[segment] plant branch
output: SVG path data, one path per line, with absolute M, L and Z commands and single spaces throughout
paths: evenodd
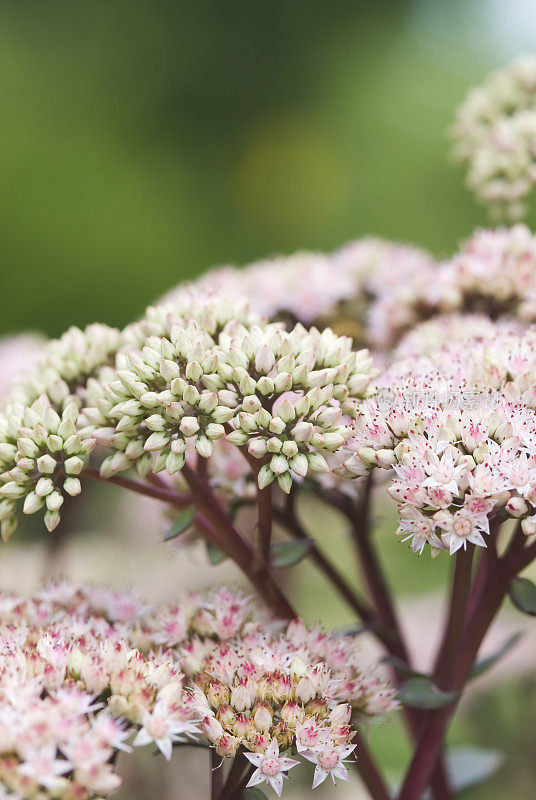
M 467 608 L 471 585 L 472 565 L 475 548 L 471 543 L 466 549 L 460 550 L 456 553 L 448 619 L 445 628 L 443 639 L 438 651 L 434 672 L 435 682 L 440 689 L 448 689 L 452 680 L 457 656 L 459 650 Z
M 157 486 L 118 475 L 108 478 L 104 478 L 96 467 L 87 467 L 81 472 L 80 477 L 85 477 L 89 478 L 121 487 L 145 496 L 160 500 L 178 508 L 182 509 L 191 503 L 192 497 L 189 495 L 177 493 L 162 486 Z
M 352 742 L 358 744 L 353 754 L 356 768 L 362 780 L 365 785 L 372 800 L 391 800 L 391 795 L 383 778 L 367 746 L 358 731 Z
M 448 682 L 448 688 L 460 693 L 468 678 L 483 640 L 501 605 L 508 591 L 511 579 L 536 556 L 536 542 L 528 546 L 523 546 L 522 532 L 517 530 L 505 555 L 497 560 L 489 572 L 487 580 L 476 607 L 471 609 L 471 615 L 465 623 L 457 656 L 449 667 L 452 677 Z M 439 753 L 448 724 L 457 705 L 456 701 L 450 705 L 430 713 L 422 732 L 420 744 L 409 767 L 404 783 L 399 796 L 399 800 L 417 800 L 422 796 Z
M 350 585 L 342 575 L 323 554 L 314 542 L 310 554 L 312 560 L 342 597 L 361 619 L 364 623 L 372 628 L 376 628 L 377 622 L 374 612 Z M 274 513 L 277 520 L 293 538 L 303 540 L 309 538 L 294 514 L 275 509 Z
M 222 758 L 217 753 L 215 749 L 211 748 L 210 751 L 209 769 L 210 769 L 211 800 L 218 800 L 222 790 L 223 784 L 223 773 Z
M 213 530 L 221 534 L 219 547 L 228 555 L 254 584 L 276 615 L 284 619 L 294 619 L 296 615 L 292 607 L 280 588 L 267 570 L 259 570 L 254 568 L 254 551 L 250 543 L 243 539 L 227 514 L 219 499 L 213 492 L 209 485 L 204 483 L 195 472 L 188 465 L 184 465 L 182 472 L 192 492 L 194 501 L 202 517 L 206 519 Z

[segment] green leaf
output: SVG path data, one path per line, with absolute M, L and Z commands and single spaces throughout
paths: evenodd
M 486 657 L 475 663 L 468 679 L 472 679 L 479 676 L 484 673 L 490 668 L 512 648 L 519 640 L 523 634 L 520 630 L 509 637 L 501 647 L 496 652 L 491 655 Z
M 207 556 L 210 564 L 215 566 L 223 562 L 227 558 L 226 554 L 217 547 L 210 541 L 206 541 L 206 546 Z
M 313 539 L 301 539 L 296 541 L 282 542 L 273 544 L 270 549 L 270 562 L 273 567 L 280 568 L 285 568 L 293 566 L 297 564 L 309 554 L 314 544 Z
M 504 756 L 500 751 L 471 747 L 459 747 L 451 750 L 447 755 L 447 767 L 450 785 L 456 795 L 487 780 L 494 774 L 504 761 Z
M 165 537 L 164 541 L 169 541 L 175 538 L 188 529 L 194 521 L 196 510 L 194 506 L 190 506 L 180 512 L 167 535 Z
M 429 681 L 429 676 L 413 669 L 405 662 L 401 659 L 394 656 L 386 656 L 381 659 L 381 663 L 387 664 L 393 667 L 399 673 L 409 678 L 423 678 Z
M 509 597 L 516 608 L 525 613 L 532 616 L 536 616 L 536 586 L 529 579 L 517 577 L 510 582 Z
M 253 787 L 255 788 L 246 788 L 243 794 L 243 800 L 267 800 L 266 796 L 259 788 Z
M 406 681 L 399 687 L 398 694 L 398 698 L 403 705 L 416 708 L 435 709 L 452 703 L 458 696 L 458 692 L 445 692 L 440 690 L 435 686 L 430 678 L 424 677 L 416 677 Z

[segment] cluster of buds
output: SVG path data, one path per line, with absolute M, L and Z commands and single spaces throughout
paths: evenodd
M 47 395 L 42 395 L 39 399 L 22 410 L 22 418 L 17 426 L 15 443 L 3 442 L 0 446 L 0 458 L 5 462 L 14 462 L 14 466 L 5 470 L 0 477 L 0 514 L 3 538 L 7 540 L 17 527 L 17 504 L 22 502 L 24 514 L 32 514 L 44 508 L 44 518 L 47 529 L 52 532 L 60 520 L 60 510 L 66 495 L 77 496 L 81 490 L 79 476 L 96 444 L 90 433 L 78 426 L 79 410 L 74 399 L 70 400 L 60 415 L 50 403 Z
M 205 654 L 200 641 L 188 643 L 188 657 L 183 663 L 190 665 L 190 673 L 197 690 L 195 695 L 202 721 L 202 731 L 221 757 L 234 757 L 240 748 L 247 750 L 245 755 L 257 768 L 248 785 L 268 781 L 280 796 L 286 771 L 300 762 L 279 756 L 279 752 L 288 750 L 316 764 L 314 788 L 328 776 L 350 780 L 343 760 L 354 750 L 352 724 L 381 715 L 397 707 L 393 691 L 372 673 L 365 674 L 358 665 L 355 636 L 341 637 L 308 629 L 298 620 L 289 625 L 283 633 L 270 635 L 253 633 L 242 638 L 218 643 L 204 643 Z
M 132 745 L 155 744 L 166 758 L 170 757 L 173 744 L 197 733 L 196 713 L 191 695 L 184 690 L 184 678 L 177 664 L 159 650 L 145 656 L 130 647 L 128 636 L 130 626 L 121 619 L 126 615 L 139 618 L 144 609 L 133 603 L 131 596 L 57 584 L 27 600 L 13 595 L 0 595 L 0 789 L 14 798 L 72 800 L 88 800 L 109 795 L 119 787 L 121 779 L 114 771 L 115 757 L 119 751 L 131 752 Z M 91 615 L 91 610 L 104 604 L 110 617 L 119 616 L 121 621 L 114 622 L 107 616 Z
M 100 470 L 105 478 L 135 465 L 142 476 L 149 471 L 176 474 L 185 463 L 188 440 L 192 440 L 199 457 L 210 458 L 216 442 L 223 437 L 236 446 L 246 446 L 251 456 L 265 461 L 259 471 L 259 486 L 266 486 L 276 478 L 283 491 L 290 491 L 293 478 L 303 478 L 310 471 L 325 471 L 329 468 L 322 453 L 338 450 L 350 433 L 344 418 L 355 417 L 362 398 L 368 393 L 372 377 L 372 363 L 366 351 L 353 351 L 350 338 L 336 336 L 331 330 L 307 330 L 299 324 L 288 332 L 279 324 L 259 322 L 244 324 L 233 315 L 223 326 L 206 329 L 200 321 L 189 315 L 186 307 L 179 317 L 173 309 L 156 309 L 165 328 L 164 335 L 147 335 L 143 347 L 119 354 L 127 368 L 117 370 L 114 380 L 104 382 L 100 395 L 95 391 L 95 404 L 83 410 L 87 421 L 97 427 L 95 437 L 116 452 L 105 459 Z M 216 298 L 212 303 L 216 309 L 229 308 L 229 303 Z
M 517 58 L 506 67 L 492 73 L 482 86 L 471 90 L 458 111 L 452 133 L 454 141 L 453 156 L 467 168 L 467 184 L 480 202 L 514 219 L 521 217 L 525 210 L 525 200 L 532 190 L 536 179 L 536 58 L 531 55 Z
M 2 538 L 7 539 L 16 530 L 18 510 L 22 506 L 23 513 L 30 514 L 45 508 L 45 524 L 51 532 L 60 521 L 60 510 L 66 495 L 76 496 L 81 490 L 79 476 L 96 444 L 91 437 L 93 430 L 80 415 L 80 410 L 86 401 L 86 392 L 96 377 L 111 364 L 121 343 L 121 333 L 105 325 L 95 324 L 84 329 L 70 328 L 60 339 L 47 342 L 33 358 L 34 365 L 31 371 L 24 366 L 0 404 L 0 519 Z
M 182 646 L 181 660 L 190 665 L 183 667 L 189 672 L 199 667 L 192 667 L 193 661 L 189 660 L 190 641 L 206 640 L 210 642 L 223 641 L 256 633 L 271 627 L 275 624 L 265 607 L 258 604 L 251 595 L 235 592 L 223 587 L 208 592 L 188 594 L 179 604 L 163 605 L 153 612 L 146 614 L 131 635 L 140 649 L 148 650 L 160 645 L 167 649 Z
M 529 536 L 536 532 L 536 482 L 535 359 L 536 331 L 530 330 L 523 334 L 509 333 L 490 339 L 484 337 L 445 347 L 431 354 L 395 363 L 381 377 L 376 397 L 364 405 L 349 444 L 343 469 L 351 475 L 362 475 L 376 467 L 393 470 L 394 477 L 388 491 L 399 505 L 400 527 L 398 532 L 411 540 L 413 550 L 420 553 L 428 543 L 434 553 L 447 547 L 452 554 L 469 542 L 486 547 L 484 536 L 490 532 L 490 519 L 498 515 L 520 519 L 523 531 Z

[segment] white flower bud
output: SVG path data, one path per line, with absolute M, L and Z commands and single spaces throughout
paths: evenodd
M 275 357 L 273 352 L 267 345 L 263 345 L 256 354 L 255 361 L 255 368 L 257 372 L 267 375 L 273 368 L 275 364 Z
M 64 499 L 59 491 L 55 490 L 46 497 L 46 506 L 49 511 L 58 511 L 61 507 L 63 505 Z
M 262 438 L 257 438 L 249 441 L 248 446 L 248 452 L 256 458 L 263 458 L 267 451 L 267 446 L 266 441 Z
M 228 433 L 225 437 L 226 441 L 237 446 L 241 446 L 247 443 L 249 438 L 248 434 L 247 434 L 240 430 L 235 430 Z
M 165 381 L 169 383 L 176 378 L 180 378 L 180 369 L 177 363 L 173 361 L 167 359 L 163 359 L 160 363 L 160 372 Z
M 36 457 L 39 451 L 38 447 L 32 439 L 24 437 L 22 437 L 17 440 L 17 445 L 18 449 L 22 456 L 25 456 L 33 459 Z
M 289 373 L 285 372 L 281 372 L 275 377 L 274 382 L 274 387 L 275 391 L 281 394 L 290 391 L 292 388 L 292 377 Z
M 12 499 L 19 499 L 24 495 L 25 491 L 24 487 L 12 481 L 5 484 L 0 487 L 0 495 L 7 498 Z
M 45 525 L 48 531 L 51 532 L 56 528 L 60 521 L 60 515 L 59 511 L 47 511 L 44 516 Z
M 285 494 L 290 494 L 292 487 L 292 478 L 291 474 L 287 471 L 277 476 L 277 481 L 280 488 Z
M 211 413 L 211 417 L 215 423 L 220 424 L 225 424 L 233 418 L 235 412 L 234 412 L 233 408 L 226 407 L 222 405 L 220 405 Z
M 192 416 L 186 416 L 182 418 L 179 427 L 180 430 L 185 436 L 190 437 L 194 435 L 199 431 L 200 427 L 199 423 L 196 417 Z
M 534 515 L 521 520 L 521 526 L 522 530 L 525 535 L 530 536 L 536 534 L 536 515 Z
M 308 470 L 309 464 L 306 455 L 298 453 L 289 461 L 289 465 L 292 471 L 300 477 L 306 477 Z
M 44 504 L 42 497 L 40 497 L 34 492 L 32 492 L 26 496 L 23 507 L 23 513 L 28 514 L 32 514 L 36 512 L 42 508 Z
M 329 466 L 325 458 L 319 453 L 312 452 L 307 454 L 307 458 L 310 469 L 315 472 L 330 472 Z
M 275 478 L 275 475 L 270 468 L 269 465 L 264 465 L 260 470 L 258 476 L 258 485 L 261 490 L 265 488 L 272 483 Z
M 35 492 L 38 496 L 42 498 L 49 494 L 54 490 L 54 486 L 52 480 L 48 478 L 43 477 L 38 480 L 35 488 Z
M 314 432 L 314 425 L 311 423 L 303 421 L 300 421 L 293 427 L 291 433 L 294 440 L 298 442 L 308 442 Z
M 525 501 L 522 497 L 515 496 L 510 498 L 506 504 L 505 509 L 512 517 L 517 518 L 522 516 L 527 513 L 528 509 L 527 503 Z
M 208 458 L 212 455 L 214 447 L 212 441 L 205 436 L 200 435 L 196 439 L 195 443 L 195 447 L 200 456 L 204 458 Z
M 81 472 L 84 467 L 84 461 L 80 458 L 76 456 L 72 456 L 64 462 L 65 472 L 69 475 L 77 475 Z
M 79 479 L 74 477 L 68 477 L 63 484 L 63 488 L 65 492 L 71 496 L 77 496 L 81 491 L 81 484 Z

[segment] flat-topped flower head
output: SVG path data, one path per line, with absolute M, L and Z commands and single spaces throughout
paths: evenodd
M 457 113 L 452 132 L 454 143 L 453 156 L 467 168 L 467 185 L 475 194 L 478 201 L 500 214 L 516 219 L 521 217 L 525 211 L 525 203 L 536 182 L 536 152 L 534 144 L 536 136 L 536 55 L 516 57 L 509 65 L 490 74 L 483 85 L 470 91 Z
M 284 491 L 289 491 L 293 478 L 328 469 L 322 453 L 336 451 L 350 432 L 344 418 L 355 416 L 361 399 L 369 392 L 373 367 L 366 351 L 353 351 L 350 338 L 336 336 L 331 330 L 305 329 L 300 323 L 288 332 L 280 324 L 235 317 L 228 301 L 205 299 L 205 317 L 197 315 L 195 306 L 190 319 L 187 306 L 181 307 L 180 317 L 172 310 L 159 307 L 149 314 L 158 318 L 159 334 L 146 337 L 143 347 L 119 354 L 121 364 L 114 380 L 105 383 L 104 394 L 83 412 L 94 425 L 100 420 L 96 438 L 116 451 L 102 463 L 101 472 L 106 478 L 135 464 L 141 474 L 164 471 L 174 474 L 184 466 L 188 440 L 192 441 L 199 457 L 210 458 L 216 441 L 224 437 L 227 442 L 247 448 L 251 457 L 265 461 L 259 474 L 259 485 L 267 485 L 276 478 Z
M 0 625 L 0 786 L 11 796 L 33 800 L 37 797 L 67 800 L 76 797 L 88 800 L 109 795 L 122 783 L 114 768 L 115 756 L 119 750 L 128 753 L 132 749 L 128 741 L 134 733 L 134 745 L 154 743 L 168 759 L 172 744 L 198 732 L 191 696 L 184 691 L 184 679 L 179 666 L 161 651 L 143 654 L 131 646 L 128 639 L 130 626 L 122 621 L 126 608 L 133 605 L 131 595 L 89 587 L 76 587 L 58 583 L 47 587 L 32 598 L 0 595 L 2 618 Z M 133 619 L 140 618 L 147 607 L 139 603 L 128 615 Z M 100 614 L 97 609 L 103 606 L 108 608 Z
M 525 225 L 519 224 L 509 228 L 499 228 L 495 230 L 478 230 L 465 242 L 460 251 L 449 260 L 440 265 L 442 291 L 438 293 L 438 301 L 436 306 L 439 310 L 452 311 L 481 312 L 494 319 L 504 316 L 528 323 L 536 321 L 536 239 Z
M 517 320 L 505 318 L 494 322 L 488 315 L 481 313 L 453 313 L 438 315 L 416 326 L 402 338 L 394 351 L 392 360 L 396 361 L 423 356 L 432 356 L 439 351 L 447 349 L 465 348 L 465 344 L 468 340 L 477 345 L 484 341 L 491 346 L 494 340 L 506 334 L 521 334 L 525 326 Z
M 392 470 L 393 479 L 388 491 L 399 505 L 400 534 L 411 541 L 413 550 L 420 553 L 428 543 L 434 552 L 447 547 L 452 554 L 469 543 L 485 547 L 491 519 L 499 514 L 521 519 L 523 531 L 533 534 L 536 496 L 536 423 L 533 410 L 536 402 L 534 389 L 536 332 L 531 329 L 522 334 L 507 333 L 467 341 L 464 347 L 454 343 L 429 354 L 396 362 L 380 377 L 377 396 L 364 404 L 355 426 L 355 434 L 345 447 L 348 456 L 342 468 L 359 477 L 375 467 Z
M 348 244 L 333 253 L 317 253 L 301 252 L 253 263 L 242 268 L 227 266 L 211 269 L 191 285 L 180 285 L 162 299 L 162 303 L 185 302 L 192 291 L 246 299 L 251 309 L 271 320 L 282 320 L 291 324 L 299 322 L 307 326 L 330 327 L 342 334 L 351 336 L 356 342 L 383 347 L 397 337 L 400 328 L 405 329 L 418 318 L 417 310 L 412 307 L 412 292 L 417 293 L 417 286 L 430 289 L 430 275 L 434 265 L 432 257 L 424 251 L 412 246 L 394 243 L 376 238 L 367 237 Z
M 122 783 L 113 768 L 115 754 L 151 744 L 168 760 L 175 745 L 191 740 L 213 746 L 221 757 L 234 757 L 241 745 L 247 751 L 246 758 L 256 767 L 249 785 L 267 782 L 280 795 L 285 775 L 300 762 L 285 755 L 294 744 L 301 759 L 317 760 L 321 770 L 344 779 L 343 756 L 353 750 L 354 724 L 398 707 L 392 690 L 371 671 L 359 668 L 356 638 L 307 628 L 298 619 L 284 628 L 248 596 L 223 588 L 191 595 L 172 605 L 151 607 L 128 592 L 56 581 L 28 599 L 11 593 L 0 596 L 0 789 L 20 798 L 92 799 L 110 794 Z

